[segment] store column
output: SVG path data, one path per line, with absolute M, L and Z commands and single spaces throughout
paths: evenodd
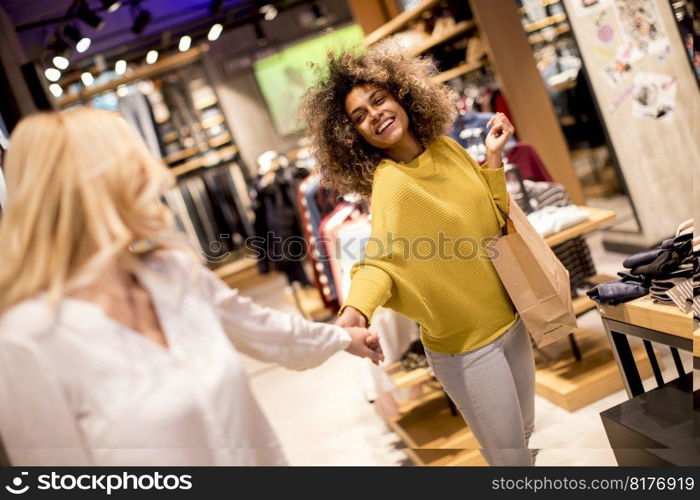
M 538 70 L 513 0 L 471 0 L 470 3 L 481 34 L 485 38 L 489 58 L 496 71 L 497 81 L 506 98 L 518 132 L 518 139 L 532 143 L 554 179 L 565 187 L 572 201 L 577 204 L 585 204 L 582 190 L 569 156 L 568 148 L 550 99 Z
M 578 0 L 563 0 L 588 74 L 594 95 L 641 228 L 641 234 L 607 233 L 604 241 L 608 249 L 628 252 L 653 245 L 666 238 L 678 224 L 692 216 L 692 191 L 694 171 L 700 168 L 699 124 L 700 116 L 700 96 L 696 79 L 688 60 L 669 2 L 648 0 L 582 2 Z

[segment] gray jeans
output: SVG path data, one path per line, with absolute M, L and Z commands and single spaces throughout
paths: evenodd
M 535 366 L 530 337 L 523 322 L 520 318 L 514 325 L 496 340 L 476 350 L 461 354 L 444 354 L 425 349 L 428 361 L 438 380 L 461 413 L 482 448 L 481 452 L 491 466 L 518 466 L 533 465 L 536 452 L 528 450 L 529 439 L 534 427 Z

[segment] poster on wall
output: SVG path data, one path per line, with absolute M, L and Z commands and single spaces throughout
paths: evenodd
M 662 54 L 668 50 L 669 44 L 667 36 L 653 0 L 615 0 L 616 12 L 623 32 L 627 39 L 627 50 L 637 51 L 644 56 Z
M 649 119 L 667 119 L 672 115 L 675 105 L 676 90 L 677 84 L 675 78 L 663 74 L 644 72 L 640 72 L 635 75 L 634 91 L 633 114 L 636 118 Z
M 288 135 L 298 131 L 297 112 L 298 106 L 303 95 L 314 82 L 316 75 L 309 63 L 324 64 L 328 50 L 353 48 L 361 45 L 363 38 L 363 32 L 359 25 L 353 25 L 311 39 L 292 46 L 273 55 L 255 61 L 253 67 L 256 78 L 277 130 L 282 135 Z
M 596 12 L 600 12 L 604 8 L 609 6 L 609 0 L 572 0 L 574 7 L 576 16 L 585 16 Z

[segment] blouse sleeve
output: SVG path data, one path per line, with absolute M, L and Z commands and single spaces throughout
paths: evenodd
M 8 341 L 0 341 L 0 436 L 12 465 L 53 466 L 78 466 L 91 465 L 91 460 L 78 430 L 77 423 L 57 378 L 50 367 L 42 360 L 37 348 L 29 343 L 18 344 Z
M 349 334 L 341 327 L 334 325 L 309 321 L 298 315 L 287 313 L 258 305 L 249 298 L 240 295 L 237 290 L 232 289 L 206 268 L 202 268 L 202 277 L 208 292 L 214 303 L 226 333 L 237 350 L 261 361 L 277 363 L 289 369 L 302 370 L 320 365 L 335 353 L 347 348 L 351 342 Z

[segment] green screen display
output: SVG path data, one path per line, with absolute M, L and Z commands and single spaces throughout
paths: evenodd
M 315 73 L 309 66 L 309 62 L 320 64 L 325 63 L 328 50 L 351 49 L 361 45 L 363 38 L 362 29 L 357 25 L 352 25 L 295 45 L 276 54 L 256 61 L 253 66 L 257 81 L 272 116 L 273 121 L 279 133 L 285 135 L 298 131 L 296 112 L 302 95 L 314 82 Z

